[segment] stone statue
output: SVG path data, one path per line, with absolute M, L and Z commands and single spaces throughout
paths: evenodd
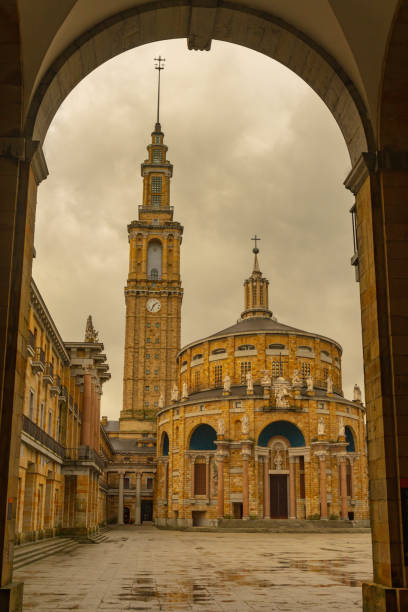
M 253 381 L 252 372 L 250 371 L 246 373 L 246 379 L 247 389 L 247 393 L 253 393 Z
M 353 401 L 362 403 L 362 393 L 360 387 L 356 384 L 354 385 L 353 394 Z
M 242 419 L 242 424 L 241 428 L 242 434 L 247 435 L 249 434 L 249 418 L 247 414 L 245 414 Z
M 288 407 L 288 402 L 286 398 L 289 396 L 288 390 L 285 384 L 282 384 L 275 389 L 275 393 L 276 407 L 279 408 L 283 408 Z
M 98 333 L 93 326 L 92 317 L 90 314 L 87 319 L 85 334 L 85 342 L 94 343 L 95 343 L 99 342 L 98 337 Z
M 338 434 L 339 438 L 344 438 L 345 436 L 345 430 L 344 421 L 343 417 L 340 417 L 339 420 L 339 429 Z
M 268 371 L 269 370 L 264 370 L 264 375 L 262 379 L 261 380 L 261 385 L 265 387 L 271 385 L 271 377 Z
M 175 402 L 177 402 L 179 397 L 178 388 L 176 383 L 174 383 L 171 393 L 171 400 Z
M 307 391 L 309 392 L 313 392 L 313 377 L 310 375 L 308 375 L 306 379 Z
M 292 378 L 292 383 L 293 387 L 301 386 L 302 385 L 302 381 L 300 377 L 300 374 L 298 369 L 296 369 L 293 371 Z
M 333 383 L 332 379 L 330 375 L 328 375 L 326 383 L 327 383 L 327 392 L 328 394 L 332 394 L 333 392 Z
M 318 423 L 318 435 L 321 436 L 325 434 L 325 422 L 322 416 L 319 420 Z
M 158 402 L 158 406 L 159 408 L 163 408 L 164 406 L 164 397 L 163 392 L 161 392 Z
M 225 435 L 225 424 L 223 419 L 219 419 L 217 422 L 217 435 L 221 437 Z
M 182 387 L 182 399 L 187 399 L 188 397 L 188 391 L 187 384 L 184 380 Z
M 229 375 L 227 373 L 224 378 L 223 385 L 224 385 L 223 390 L 224 388 L 224 392 L 228 392 L 229 393 L 231 389 L 231 379 Z
M 276 452 L 274 460 L 274 464 L 275 470 L 281 470 L 282 468 L 283 459 L 279 448 L 278 448 Z

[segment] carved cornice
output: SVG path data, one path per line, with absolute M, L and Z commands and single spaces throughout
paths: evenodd
M 33 172 L 36 183 L 38 186 L 48 175 L 48 169 L 40 141 L 34 141 L 21 137 L 0 137 L 0 156 L 17 160 L 21 162 L 31 162 Z
M 408 151 L 397 151 L 386 148 L 375 152 L 363 153 L 347 176 L 344 182 L 345 187 L 355 195 L 357 194 L 369 174 L 381 171 L 408 171 Z
M 37 316 L 50 336 L 64 364 L 67 365 L 70 363 L 70 358 L 63 341 L 39 291 L 33 279 L 31 279 L 30 296 L 31 304 Z

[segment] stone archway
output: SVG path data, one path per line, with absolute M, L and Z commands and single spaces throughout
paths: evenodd
M 213 38 L 246 46 L 272 57 L 294 71 L 315 90 L 329 108 L 344 134 L 353 168 L 345 184 L 356 196 L 358 257 L 360 272 L 364 360 L 368 410 L 368 436 L 375 584 L 364 587 L 365 610 L 401 610 L 408 606 L 407 574 L 404 553 L 408 556 L 408 534 L 403 532 L 401 496 L 408 496 L 408 449 L 406 430 L 407 364 L 407 312 L 408 279 L 405 272 L 408 254 L 406 193 L 408 189 L 408 81 L 408 48 L 406 44 L 408 0 L 400 0 L 390 35 L 384 66 L 378 129 L 369 122 L 365 107 L 352 80 L 329 54 L 299 30 L 270 15 L 226 2 L 165 1 L 143 5 L 112 17 L 86 32 L 63 52 L 41 80 L 34 95 L 23 128 L 21 47 L 17 1 L 9 0 L 1 13 L 7 22 L 0 39 L 7 49 L 7 61 L 0 66 L 0 194 L 3 205 L 0 231 L 1 257 L 0 308 L 2 315 L 0 325 L 1 400 L 0 443 L 3 470 L 0 475 L 0 497 L 8 502 L 0 508 L 1 586 L 11 583 L 16 486 L 14 468 L 19 436 L 26 339 L 29 282 L 31 271 L 37 184 L 46 176 L 46 165 L 39 146 L 59 105 L 77 83 L 94 68 L 119 53 L 144 43 L 171 38 L 187 38 L 190 48 L 207 49 Z M 11 590 L 0 589 L 0 599 L 3 609 L 10 609 Z

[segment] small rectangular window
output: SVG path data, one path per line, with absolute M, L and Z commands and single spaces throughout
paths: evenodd
M 146 354 L 146 359 L 150 359 L 150 354 Z
M 150 374 L 150 370 L 148 368 L 146 371 L 146 375 L 149 375 Z
M 214 382 L 215 386 L 221 386 L 222 384 L 222 365 L 217 365 L 215 366 L 214 367 Z
M 162 160 L 162 154 L 160 149 L 153 149 L 153 162 L 156 163 L 160 163 Z
M 152 204 L 152 206 L 160 206 L 161 204 L 161 195 L 157 194 L 152 194 L 152 200 L 151 198 Z
M 145 388 L 146 391 L 149 391 L 150 389 L 149 385 L 146 385 Z
M 310 364 L 306 362 L 303 362 L 301 366 L 302 373 L 302 377 L 305 378 L 308 376 L 310 376 L 311 371 Z
M 146 343 L 150 343 L 150 338 L 146 338 Z
M 157 344 L 160 343 L 160 339 L 158 336 L 155 340 L 156 345 Z
M 160 327 L 160 323 L 158 322 L 156 322 L 155 325 L 156 328 L 159 328 Z
M 157 369 L 155 369 L 154 372 L 155 375 L 158 375 L 159 374 L 159 370 Z
M 34 402 L 35 394 L 33 390 L 31 388 L 30 392 L 29 407 L 29 417 L 32 421 L 34 417 Z
M 149 405 L 149 401 L 145 401 L 145 406 L 148 407 Z
M 156 384 L 154 387 L 154 391 L 158 391 L 159 389 L 159 388 Z
M 149 322 L 148 321 L 146 326 L 149 328 L 151 327 L 151 323 Z
M 159 359 L 159 354 L 156 353 L 155 355 L 155 359 Z

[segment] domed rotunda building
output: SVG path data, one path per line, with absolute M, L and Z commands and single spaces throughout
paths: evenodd
M 156 524 L 164 526 L 218 525 L 220 519 L 234 518 L 243 519 L 306 519 L 311 518 L 356 520 L 368 518 L 368 493 L 365 436 L 365 412 L 359 388 L 355 386 L 353 402 L 344 398 L 342 390 L 341 360 L 342 348 L 335 340 L 279 323 L 268 307 L 268 282 L 259 269 L 257 248 L 251 277 L 244 282 L 245 308 L 237 324 L 181 348 L 177 358 L 178 383 L 173 388 L 171 405 L 162 408 L 157 415 L 158 464 L 157 469 Z

